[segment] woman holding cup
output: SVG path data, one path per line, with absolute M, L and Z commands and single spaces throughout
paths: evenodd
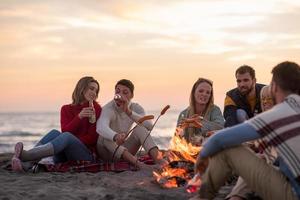
M 23 150 L 23 142 L 18 142 L 15 146 L 15 153 L 12 159 L 12 171 L 26 171 L 27 166 L 32 166 L 25 163 L 32 163 L 29 161 L 34 161 L 36 162 L 46 157 L 53 156 L 54 163 L 60 163 L 72 160 L 86 160 L 91 161 L 95 159 L 96 153 L 96 146 L 98 135 L 96 132 L 96 121 L 99 117 L 101 112 L 101 106 L 96 101 L 100 89 L 98 81 L 91 77 L 87 76 L 80 79 L 75 88 L 72 95 L 72 104 L 62 105 L 60 116 L 61 128 L 61 132 L 57 130 L 53 130 L 46 134 L 35 146 L 35 147 L 29 150 Z

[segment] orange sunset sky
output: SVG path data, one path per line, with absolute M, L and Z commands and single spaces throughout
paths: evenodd
M 223 101 L 227 90 L 236 86 L 234 74 L 236 68 L 243 64 L 247 64 L 255 68 L 258 82 L 269 83 L 271 76 L 270 71 L 277 63 L 288 60 L 300 63 L 300 0 L 187 0 L 183 1 L 175 0 L 119 1 L 113 0 L 105 1 L 87 0 L 62 1 L 54 0 L 1 0 L 0 5 L 0 112 L 59 111 L 62 104 L 70 103 L 72 91 L 80 77 L 91 74 L 100 82 L 101 88 L 99 102 L 103 105 L 112 98 L 116 81 L 122 78 L 132 79 L 136 87 L 135 99 L 148 110 L 158 109 L 169 103 L 174 109 L 183 109 L 187 106 L 191 87 L 198 77 L 205 77 L 214 81 L 215 103 L 223 109 Z

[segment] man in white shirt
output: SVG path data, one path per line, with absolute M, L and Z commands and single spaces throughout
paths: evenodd
M 97 149 L 101 158 L 108 161 L 113 161 L 121 159 L 121 158 L 140 168 L 149 168 L 148 166 L 138 161 L 135 155 L 142 144 L 145 150 L 153 159 L 155 163 L 163 165 L 167 163 L 162 157 L 162 155 L 157 146 L 154 142 L 151 136 L 147 136 L 152 127 L 152 123 L 148 120 L 143 122 L 141 125 L 134 129 L 131 135 L 126 139 L 126 134 L 130 129 L 135 121 L 137 123 L 144 115 L 145 117 L 145 111 L 139 104 L 130 102 L 134 95 L 134 85 L 130 80 L 122 79 L 115 84 L 115 94 L 120 98 L 116 98 L 105 105 L 102 110 L 101 115 L 97 122 L 97 131 L 100 135 L 97 144 Z

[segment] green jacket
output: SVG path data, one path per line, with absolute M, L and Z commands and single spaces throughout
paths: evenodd
M 205 118 L 201 122 L 201 124 L 204 126 L 200 128 L 186 128 L 184 131 L 184 137 L 189 143 L 190 141 L 190 139 L 189 138 L 194 136 L 195 135 L 199 136 L 203 136 L 205 137 L 207 132 L 211 131 L 216 130 L 222 129 L 224 126 L 224 119 L 221 111 L 219 107 L 215 105 L 214 105 L 211 110 L 209 110 Z M 180 113 L 177 122 L 177 126 L 178 126 L 182 119 L 188 117 L 188 113 L 189 107 L 188 107 Z M 190 132 L 194 135 L 189 136 L 189 132 Z M 187 131 L 190 130 L 192 131 Z

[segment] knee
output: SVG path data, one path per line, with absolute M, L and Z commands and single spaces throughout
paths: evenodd
M 245 149 L 243 146 L 239 145 L 240 146 L 237 146 L 225 149 L 217 153 L 213 156 L 211 157 L 211 161 L 218 161 L 216 162 L 225 161 L 231 161 L 236 158 L 238 158 L 241 153 L 242 155 Z
M 68 132 L 64 132 L 62 135 L 62 139 L 63 137 L 65 141 L 71 142 L 75 140 L 79 140 L 76 138 L 77 137 L 72 134 L 73 133 Z
M 148 132 L 146 128 L 141 126 L 137 127 L 132 133 L 132 135 L 138 137 L 139 138 L 143 138 L 147 136 L 148 134 Z
M 52 129 L 49 133 L 50 134 L 61 134 L 61 132 L 56 129 Z

